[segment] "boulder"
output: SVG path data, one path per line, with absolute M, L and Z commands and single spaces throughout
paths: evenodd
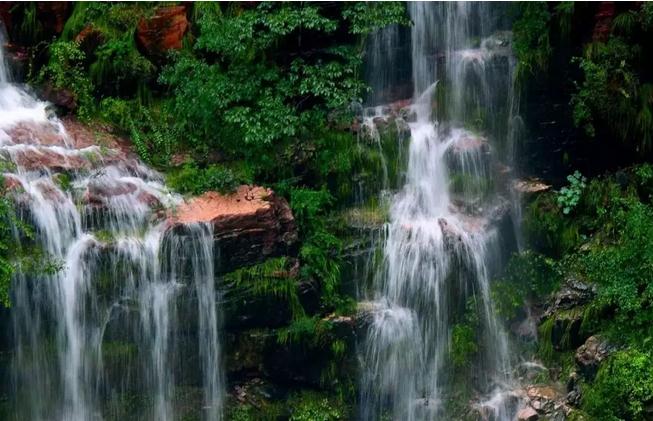
M 170 50 L 178 50 L 182 48 L 182 40 L 189 27 L 189 23 L 186 14 L 186 6 L 175 6 L 161 7 L 157 9 L 152 17 L 142 18 L 138 24 L 136 32 L 136 38 L 139 48 L 147 55 L 151 57 L 160 57 Z
M 541 419 L 562 421 L 566 419 L 571 409 L 567 406 L 564 395 L 550 385 L 530 385 L 525 388 L 524 393 L 525 403 L 516 416 L 518 420 L 537 420 Z
M 261 187 L 240 186 L 235 193 L 225 195 L 215 192 L 208 192 L 181 205 L 171 217 L 172 229 L 182 229 L 185 224 L 200 222 L 211 223 L 216 241 L 216 251 L 220 253 L 220 270 L 226 272 L 241 266 L 254 264 L 270 257 L 286 254 L 298 240 L 297 230 L 293 215 L 286 200 L 275 195 L 272 190 Z
M 599 336 L 590 336 L 577 350 L 575 354 L 575 360 L 581 375 L 582 374 L 587 380 L 592 380 L 595 376 L 601 363 L 606 359 L 613 350 L 613 347 L 605 340 Z
M 529 406 L 528 406 L 519 410 L 517 414 L 517 420 L 520 421 L 534 421 L 539 419 L 539 415 L 536 410 Z
M 596 286 L 574 279 L 568 279 L 563 285 L 561 289 L 555 294 L 544 314 L 545 317 L 548 317 L 563 310 L 569 310 L 578 307 L 583 306 L 591 301 L 596 294 Z
M 40 97 L 47 101 L 68 112 L 73 111 L 78 108 L 77 99 L 73 91 L 65 88 L 55 88 L 52 84 L 48 83 L 40 88 Z

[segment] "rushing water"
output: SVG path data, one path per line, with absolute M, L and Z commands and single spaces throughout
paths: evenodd
M 13 349 L 13 418 L 19 420 L 54 420 L 77 421 L 135 418 L 161 421 L 179 419 L 176 391 L 183 384 L 203 391 L 200 403 L 204 420 L 221 420 L 223 389 L 219 335 L 219 294 L 214 285 L 213 232 L 207 223 L 171 227 L 166 212 L 182 199 L 166 190 L 161 176 L 138 161 L 111 147 L 77 144 L 58 119 L 49 113 L 47 104 L 36 99 L 21 86 L 12 84 L 0 49 L 0 153 L 5 181 L 9 181 L 20 219 L 34 227 L 33 236 L 21 235 L 17 226 L 15 231 L 23 253 L 42 257 L 45 266 L 36 268 L 19 266 L 12 285 Z M 177 378 L 194 368 L 198 379 Z
M 411 108 L 409 149 L 404 185 L 393 197 L 383 247 L 383 260 L 366 298 L 371 302 L 373 318 L 363 349 L 363 378 L 361 384 L 361 418 L 365 420 L 382 419 L 384 415 L 397 420 L 447 420 L 452 418 L 447 402 L 452 399 L 452 384 L 470 383 L 477 394 L 476 408 L 484 417 L 495 420 L 511 420 L 517 405 L 511 394 L 512 384 L 508 341 L 501 325 L 496 319 L 490 292 L 490 272 L 500 263 L 501 233 L 493 219 L 505 206 L 494 183 L 495 163 L 489 152 L 511 150 L 509 128 L 513 110 L 511 61 L 508 33 L 496 33 L 498 26 L 491 5 L 482 3 L 414 3 L 407 5 L 413 24 L 411 31 L 413 98 Z M 472 371 L 454 372 L 451 353 L 453 326 L 464 322 L 471 312 L 477 320 L 476 339 L 479 353 Z M 389 32 L 372 38 L 372 43 L 391 45 L 396 34 Z M 393 66 L 394 55 L 390 55 L 382 66 Z M 376 56 L 372 64 L 383 61 Z M 461 381 L 461 374 L 471 377 Z M 483 136 L 477 132 L 482 126 Z

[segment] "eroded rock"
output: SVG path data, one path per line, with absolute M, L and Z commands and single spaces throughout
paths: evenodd
M 275 195 L 272 190 L 261 187 L 241 186 L 234 194 L 225 195 L 215 192 L 208 192 L 181 205 L 170 219 L 174 229 L 182 229 L 183 225 L 198 222 L 208 222 L 212 224 L 216 241 L 216 247 L 221 253 L 220 267 L 224 272 L 240 266 L 259 262 L 269 257 L 286 254 L 297 241 L 297 231 L 294 218 L 286 200 Z
M 149 56 L 160 57 L 170 50 L 178 50 L 182 48 L 182 40 L 189 27 L 189 23 L 186 14 L 186 6 L 175 6 L 161 7 L 157 9 L 152 17 L 141 19 L 137 27 L 136 34 L 137 45 Z
M 592 380 L 595 376 L 601 363 L 606 359 L 613 350 L 613 347 L 605 340 L 599 336 L 590 336 L 577 350 L 575 354 L 575 360 L 581 374 L 588 380 Z

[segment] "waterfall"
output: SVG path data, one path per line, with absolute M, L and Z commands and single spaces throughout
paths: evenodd
M 66 131 L 62 122 L 50 113 L 47 103 L 39 101 L 19 85 L 12 83 L 0 48 L 0 158 L 4 181 L 22 223 L 33 226 L 33 235 L 23 235 L 18 226 L 14 231 L 22 254 L 42 257 L 43 267 L 33 268 L 18 263 L 11 290 L 13 329 L 13 419 L 79 421 L 132 418 L 170 421 L 180 417 L 176 394 L 177 387 L 197 387 L 203 393 L 202 418 L 208 420 L 221 420 L 224 390 L 219 333 L 219 293 L 214 286 L 214 240 L 211 224 L 191 224 L 181 227 L 170 224 L 170 211 L 183 200 L 166 189 L 162 176 L 141 163 L 115 143 L 105 144 L 100 136 L 91 145 Z M 135 398 L 140 400 L 133 413 L 125 413 Z M 191 371 L 199 372 L 197 380 L 186 378 Z
M 513 397 L 508 339 L 494 312 L 490 289 L 491 272 L 500 262 L 503 233 L 493 219 L 505 205 L 494 179 L 496 163 L 491 152 L 509 148 L 504 144 L 510 141 L 506 121 L 496 122 L 507 108 L 512 108 L 509 34 L 498 32 L 490 4 L 458 2 L 440 3 L 413 2 L 407 5 L 413 24 L 411 29 L 412 77 L 414 91 L 411 108 L 409 151 L 404 185 L 393 197 L 383 245 L 383 261 L 365 298 L 372 303 L 372 321 L 362 350 L 361 419 L 443 420 L 452 419 L 446 404 L 451 398 L 454 379 L 452 356 L 452 326 L 463 321 L 470 308 L 478 319 L 477 334 L 478 355 L 474 364 L 475 377 L 468 379 L 477 392 L 476 407 L 487 419 L 511 420 L 518 406 Z M 394 56 L 388 56 L 382 66 L 393 66 Z

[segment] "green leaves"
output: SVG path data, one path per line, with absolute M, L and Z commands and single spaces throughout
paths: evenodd
M 598 373 L 594 384 L 584 389 L 583 408 L 596 419 L 609 420 L 627 419 L 636 421 L 650 419 L 646 408 L 653 399 L 653 360 L 650 354 L 631 349 L 617 352 L 609 358 L 607 362 L 603 364 Z
M 545 70 L 551 53 L 551 49 L 548 24 L 551 18 L 551 15 L 548 9 L 548 3 L 544 2 L 523 2 L 518 4 L 519 10 L 519 17 L 513 25 L 514 40 L 513 44 L 513 48 L 518 61 L 518 68 L 517 73 L 519 78 L 530 75 L 534 75 L 539 71 Z
M 401 2 L 352 2 L 345 4 L 343 12 L 343 16 L 350 24 L 350 33 L 355 34 L 366 35 L 381 27 L 397 24 L 404 25 L 409 25 L 410 21 L 407 15 L 405 3 Z
M 557 202 L 565 215 L 569 214 L 577 205 L 579 202 L 584 188 L 585 188 L 587 179 L 579 171 L 575 171 L 573 174 L 568 176 L 569 185 L 565 187 L 561 188 L 557 196 Z

